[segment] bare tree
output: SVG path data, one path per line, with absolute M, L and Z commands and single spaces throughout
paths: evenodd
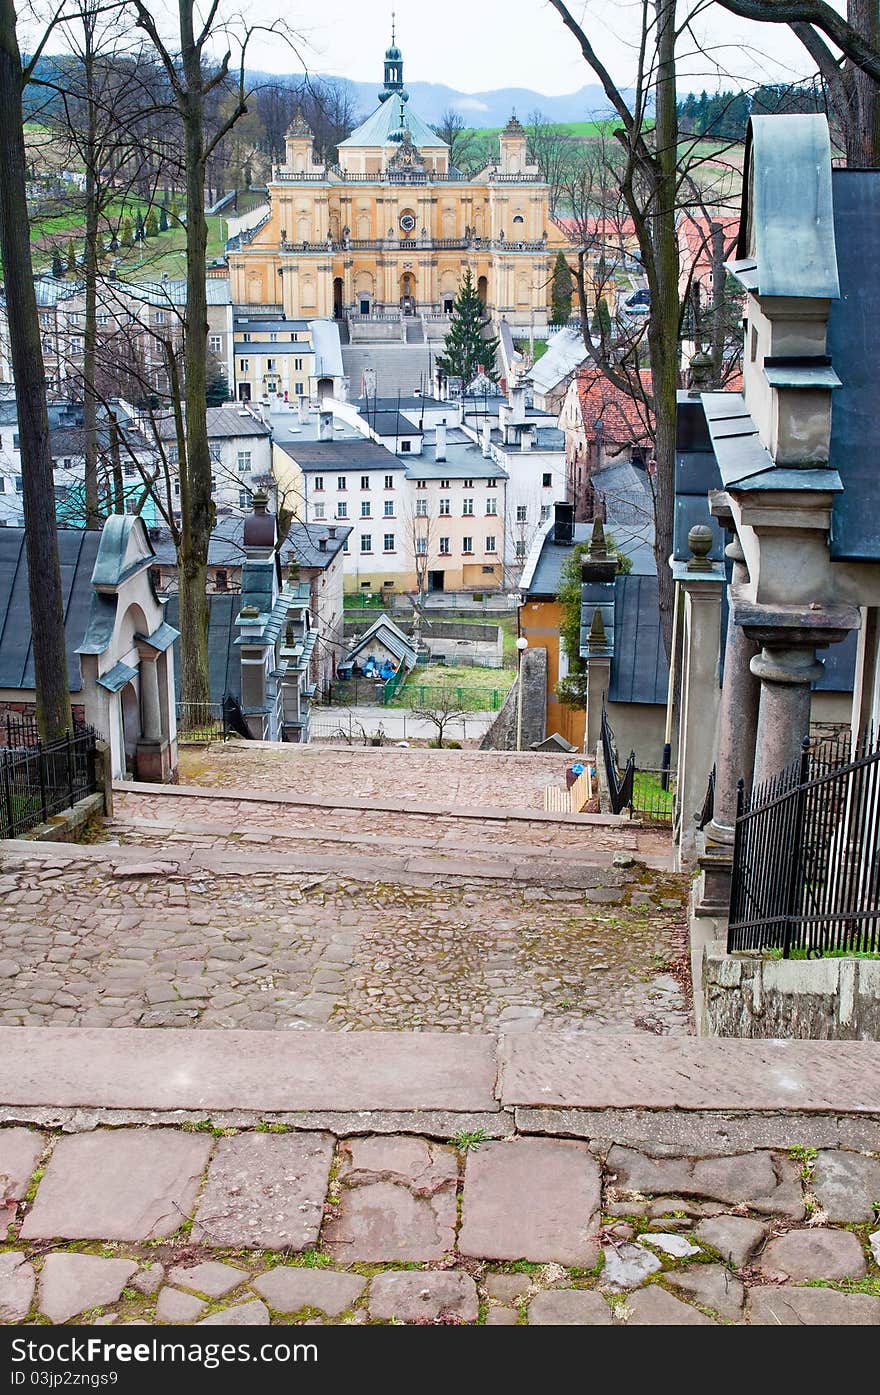
M 825 0 L 718 0 L 722 7 L 742 17 L 762 22 L 789 24 L 803 41 L 805 37 L 800 31 L 800 26 L 806 26 L 821 34 L 855 66 L 873 80 L 874 84 L 880 83 L 880 50 L 877 7 L 873 0 L 849 0 L 846 20 Z
M 53 470 L 50 447 L 45 378 L 31 254 L 26 185 L 27 169 L 23 129 L 22 92 L 51 33 L 47 27 L 27 65 L 21 62 L 13 0 L 0 0 L 0 251 L 3 259 L 12 365 L 14 374 L 23 480 L 23 500 L 29 580 L 29 596 L 35 675 L 37 724 L 44 741 L 60 738 L 72 722 L 68 681 L 61 582 L 54 503 Z
M 169 362 L 178 444 L 181 522 L 178 549 L 181 640 L 181 697 L 185 703 L 201 705 L 210 702 L 207 638 L 209 617 L 206 587 L 207 553 L 215 515 L 211 484 L 211 460 L 206 419 L 208 325 L 206 282 L 207 227 L 205 206 L 206 172 L 210 157 L 247 109 L 246 53 L 253 26 L 234 34 L 218 15 L 220 0 L 212 0 L 203 21 L 195 0 L 178 0 L 177 52 L 164 41 L 152 12 L 142 0 L 132 0 L 138 26 L 147 34 L 164 69 L 182 130 L 186 200 L 187 295 L 184 345 L 185 401 L 176 362 Z M 209 120 L 211 98 L 222 92 L 232 96 L 231 103 L 214 124 Z M 219 38 L 230 45 L 216 66 L 207 57 L 210 45 Z M 237 48 L 236 71 L 231 70 L 232 44 Z
M 417 499 L 414 503 L 411 499 L 403 507 L 403 521 L 407 547 L 415 575 L 418 600 L 421 605 L 428 590 L 428 574 L 434 564 L 433 558 L 436 529 L 436 520 L 427 511 L 428 505 L 424 504 L 424 512 L 419 512 L 420 505 Z
M 467 163 L 475 141 L 475 132 L 468 128 L 462 115 L 451 108 L 446 108 L 439 121 L 432 129 L 449 147 L 449 162 L 457 168 L 461 168 Z
M 551 216 L 555 214 L 560 196 L 578 163 L 582 143 L 572 138 L 564 128 L 549 121 L 545 114 L 539 110 L 534 110 L 529 116 L 526 127 L 528 135 L 528 148 L 532 161 L 536 164 L 543 179 L 549 184 L 551 193 L 550 204 Z
M 432 690 L 433 700 L 423 705 L 418 705 L 417 699 L 414 699 L 411 709 L 413 715 L 430 723 L 436 729 L 437 735 L 433 744 L 442 748 L 445 733 L 449 727 L 463 722 L 468 715 L 466 710 L 456 704 L 456 690 L 452 688 L 437 688 Z

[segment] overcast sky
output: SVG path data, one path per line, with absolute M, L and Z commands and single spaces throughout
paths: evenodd
M 555 10 L 543 0 L 444 0 L 396 0 L 397 36 L 404 55 L 406 81 L 439 81 L 466 92 L 521 85 L 549 94 L 566 94 L 595 81 Z M 309 16 L 300 26 L 309 43 L 304 51 L 314 71 L 328 72 L 360 80 L 380 80 L 383 54 L 390 34 L 390 0 L 323 0 L 320 6 L 264 0 L 250 0 L 247 17 L 274 18 L 281 12 L 295 25 L 298 12 Z M 683 53 L 696 45 L 683 42 L 682 68 L 693 78 L 686 86 L 717 88 L 718 71 L 748 82 L 763 78 L 785 80 L 811 72 L 810 59 L 786 26 L 757 25 L 738 19 L 714 4 L 704 3 L 693 27 L 708 55 Z M 639 0 L 574 0 L 572 11 L 587 28 L 593 43 L 619 83 L 631 79 L 633 62 L 631 42 L 641 9 Z M 264 40 L 253 47 L 253 65 L 275 73 L 295 67 L 282 44 Z

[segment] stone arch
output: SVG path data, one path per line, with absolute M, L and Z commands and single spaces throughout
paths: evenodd
M 450 239 L 455 238 L 457 234 L 457 213 L 456 208 L 452 205 L 445 205 L 442 211 L 441 218 L 441 237 Z
M 301 212 L 297 217 L 297 241 L 302 242 L 306 242 L 310 240 L 311 234 L 311 219 L 309 215 Z
M 356 238 L 359 240 L 369 240 L 372 235 L 372 222 L 369 213 L 358 213 L 356 219 L 355 228 Z
M 134 771 L 137 747 L 141 734 L 140 701 L 134 685 L 130 680 L 120 691 L 120 709 L 122 733 L 122 746 L 126 768 Z
M 355 285 L 355 289 L 358 294 L 363 294 L 372 295 L 374 292 L 374 277 L 369 271 L 363 270 L 356 273 Z

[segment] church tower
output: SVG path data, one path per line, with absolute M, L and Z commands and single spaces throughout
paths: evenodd
M 396 43 L 395 24 L 395 15 L 392 11 L 392 27 L 391 44 L 385 53 L 384 68 L 384 89 L 378 94 L 380 102 L 384 102 L 395 93 L 401 93 L 405 96 L 403 86 L 403 65 L 402 52 Z

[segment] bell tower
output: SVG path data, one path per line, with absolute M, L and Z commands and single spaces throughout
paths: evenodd
M 384 88 L 379 94 L 379 101 L 384 101 L 393 94 L 403 90 L 403 65 L 402 52 L 396 43 L 395 20 L 395 15 L 392 10 L 392 28 L 391 43 L 385 53 L 384 66 Z

